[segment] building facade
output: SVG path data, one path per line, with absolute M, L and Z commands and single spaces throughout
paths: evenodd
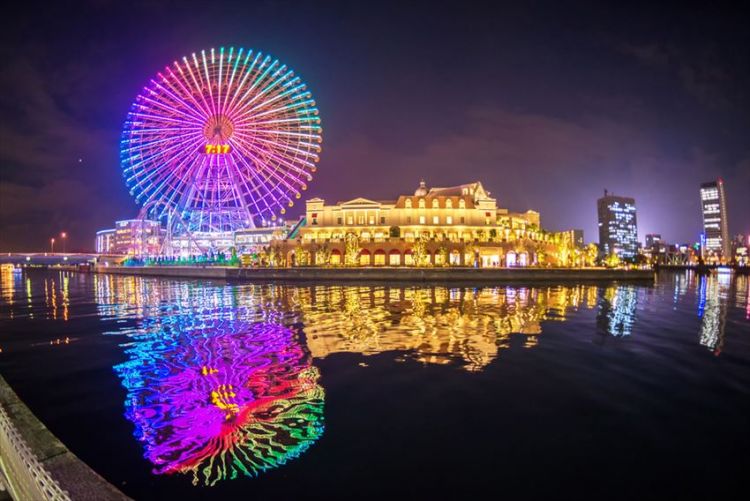
M 633 198 L 617 196 L 610 194 L 605 190 L 603 197 L 597 200 L 599 239 L 600 252 L 605 256 L 615 253 L 620 258 L 626 260 L 634 260 L 638 252 L 637 222 L 635 202 Z
M 163 230 L 159 222 L 150 220 L 140 219 L 134 219 L 130 220 L 123 220 L 115 222 L 113 254 L 136 255 L 158 255 L 161 251 L 161 246 L 163 238 Z
M 540 229 L 540 213 L 531 210 L 520 213 L 497 207 L 496 199 L 478 182 L 443 188 L 428 188 L 423 181 L 413 194 L 401 195 L 397 199 L 381 201 L 359 198 L 327 205 L 323 199 L 315 198 L 307 201 L 305 223 L 297 237 L 274 245 L 274 249 L 286 264 L 386 266 L 424 266 L 428 265 L 481 266 L 525 266 L 541 264 L 560 265 L 555 236 Z
M 710 258 L 729 260 L 732 256 L 727 216 L 726 196 L 722 179 L 702 184 L 700 190 L 701 205 L 702 213 L 705 244 L 703 250 L 703 259 Z
M 95 245 L 96 253 L 101 254 L 115 254 L 115 234 L 116 230 L 114 229 L 108 229 L 102 230 L 97 232 L 96 237 Z
M 573 246 L 580 249 L 585 247 L 584 238 L 584 234 L 582 229 L 572 229 L 559 232 L 563 239 L 572 243 Z

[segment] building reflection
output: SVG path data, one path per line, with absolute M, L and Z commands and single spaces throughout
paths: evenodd
M 599 333 L 619 337 L 630 336 L 636 319 L 637 297 L 637 290 L 635 286 L 629 285 L 627 286 L 613 286 L 599 289 L 599 300 L 597 314 L 597 328 Z
M 403 351 L 421 362 L 441 364 L 459 360 L 468 371 L 480 370 L 511 346 L 511 337 L 522 337 L 521 347 L 532 348 L 538 343 L 543 321 L 564 321 L 571 310 L 594 307 L 597 303 L 597 286 L 504 287 L 473 289 L 432 286 L 416 288 L 392 287 L 324 286 L 292 287 L 268 285 L 253 285 L 205 287 L 191 282 L 175 282 L 101 275 L 94 278 L 100 314 L 106 318 L 138 318 L 161 315 L 163 311 L 188 311 L 198 315 L 220 309 L 231 319 L 246 322 L 264 322 L 284 325 L 303 324 L 308 349 L 316 359 L 335 353 L 349 352 L 371 355 L 389 351 Z
M 712 274 L 700 276 L 699 288 L 698 315 L 701 319 L 700 344 L 712 351 L 715 355 L 719 355 L 723 349 L 725 337 L 725 328 L 729 298 L 729 290 L 731 282 L 731 275 L 724 273 Z

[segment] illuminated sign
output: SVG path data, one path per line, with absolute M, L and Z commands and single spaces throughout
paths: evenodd
M 224 154 L 231 152 L 231 146 L 228 144 L 206 144 L 205 146 L 204 153 L 209 155 Z

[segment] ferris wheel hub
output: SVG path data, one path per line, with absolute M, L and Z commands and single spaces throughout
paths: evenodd
M 225 144 L 232 136 L 235 129 L 233 122 L 226 115 L 220 114 L 212 115 L 207 121 L 203 131 L 205 138 L 212 144 Z

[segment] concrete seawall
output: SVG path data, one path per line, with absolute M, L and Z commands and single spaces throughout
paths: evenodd
M 127 275 L 234 280 L 253 282 L 283 281 L 296 282 L 321 282 L 336 281 L 359 282 L 447 282 L 496 283 L 542 281 L 548 282 L 567 281 L 653 281 L 655 276 L 653 270 L 633 270 L 594 268 L 585 269 L 559 268 L 546 269 L 534 268 L 330 268 L 247 268 L 221 267 L 109 267 L 97 266 L 95 272 Z
M 126 500 L 130 499 L 99 475 L 72 453 L 37 419 L 9 386 L 0 375 L 0 478 L 6 485 L 7 490 L 14 499 L 95 500 Z

